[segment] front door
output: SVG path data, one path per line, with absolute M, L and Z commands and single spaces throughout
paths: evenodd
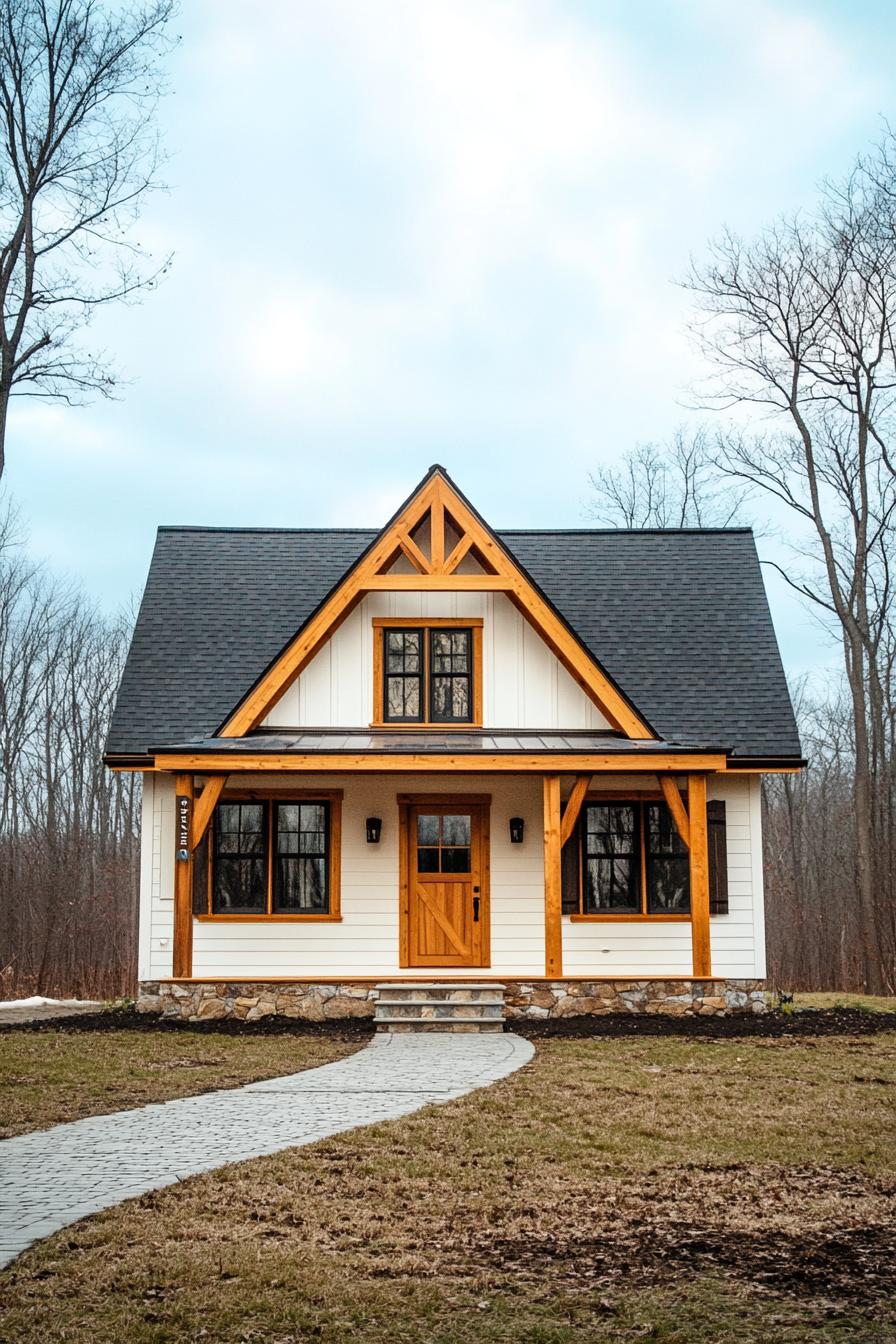
M 489 966 L 488 841 L 488 803 L 478 802 L 430 800 L 419 798 L 405 808 L 407 874 L 406 945 L 408 966 L 480 967 Z

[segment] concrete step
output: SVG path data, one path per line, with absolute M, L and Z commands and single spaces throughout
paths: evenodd
M 443 1001 L 434 1002 L 423 999 L 390 1001 L 377 1004 L 378 1016 L 384 1015 L 402 1019 L 480 1019 L 487 1020 L 492 1019 L 504 1021 L 504 1003 L 495 1003 Z
M 504 992 L 501 984 L 486 982 L 439 982 L 408 981 L 380 983 L 377 987 L 378 995 L 375 1011 L 375 1021 L 378 1031 L 448 1031 L 467 1032 L 502 1031 L 504 1021 Z
M 504 1020 L 490 1019 L 478 1019 L 460 1020 L 455 1018 L 449 1019 L 398 1019 L 377 1017 L 376 1022 L 376 1031 L 431 1033 L 463 1033 L 478 1034 L 492 1032 L 504 1032 Z

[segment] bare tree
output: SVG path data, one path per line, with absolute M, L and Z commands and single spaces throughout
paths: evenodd
M 135 979 L 139 783 L 129 776 L 114 775 L 102 765 L 102 750 L 132 626 L 127 618 L 104 619 L 74 588 L 57 580 L 27 558 L 13 509 L 0 509 L 0 998 L 37 992 L 109 997 L 129 991 Z
M 154 286 L 169 263 L 154 265 L 129 234 L 143 195 L 158 182 L 159 145 L 151 123 L 160 91 L 159 61 L 171 45 L 165 28 L 173 12 L 173 0 L 147 0 L 110 13 L 96 0 L 0 0 L 0 479 L 4 471 L 6 426 L 10 398 L 18 393 L 74 404 L 93 392 L 111 395 L 116 377 L 102 356 L 78 343 L 77 336 L 100 304 L 131 299 Z
M 694 328 L 715 371 L 705 401 L 728 408 L 744 404 L 760 407 L 773 426 L 769 434 L 732 436 L 720 441 L 714 460 L 722 475 L 776 499 L 791 514 L 794 556 L 793 566 L 780 567 L 784 578 L 829 621 L 841 644 L 851 711 L 856 889 L 861 909 L 865 984 L 872 992 L 893 989 L 896 944 L 893 833 L 896 798 L 893 745 L 894 562 L 896 558 L 896 477 L 892 452 L 896 387 L 893 338 L 896 319 L 896 234 L 892 204 L 896 196 L 893 137 L 888 133 L 876 154 L 859 161 L 844 183 L 825 185 L 816 214 L 779 220 L 749 243 L 726 231 L 711 247 L 707 261 L 693 265 L 687 284 L 696 297 L 698 313 Z
M 601 524 L 615 527 L 648 528 L 727 527 L 740 519 L 745 492 L 721 484 L 714 466 L 712 444 L 705 430 L 690 432 L 679 428 L 666 446 L 647 442 L 623 454 L 620 466 L 600 467 L 588 477 L 594 494 L 588 505 L 588 514 Z

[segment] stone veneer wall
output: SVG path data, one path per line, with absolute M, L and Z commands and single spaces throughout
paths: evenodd
M 615 1013 L 720 1016 L 736 1013 L 764 1013 L 768 1007 L 762 981 L 746 980 L 680 981 L 645 980 L 528 982 L 503 980 L 507 1018 L 538 1019 Z M 316 984 L 308 981 L 285 984 L 234 982 L 200 983 L 142 982 L 136 1011 L 192 1021 L 230 1018 L 251 1021 L 274 1015 L 318 1021 L 373 1017 L 378 992 L 373 984 L 347 981 L 339 984 Z

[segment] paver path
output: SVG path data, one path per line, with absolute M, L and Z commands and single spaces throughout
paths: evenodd
M 73 1122 L 0 1142 L 0 1266 L 8 1263 L 30 1244 L 79 1219 L 146 1192 L 225 1165 L 316 1141 L 352 1128 L 402 1116 L 430 1103 L 448 1101 L 514 1072 L 532 1057 L 533 1045 L 511 1033 L 479 1035 L 377 1035 L 367 1047 L 339 1061 L 288 1076 Z

